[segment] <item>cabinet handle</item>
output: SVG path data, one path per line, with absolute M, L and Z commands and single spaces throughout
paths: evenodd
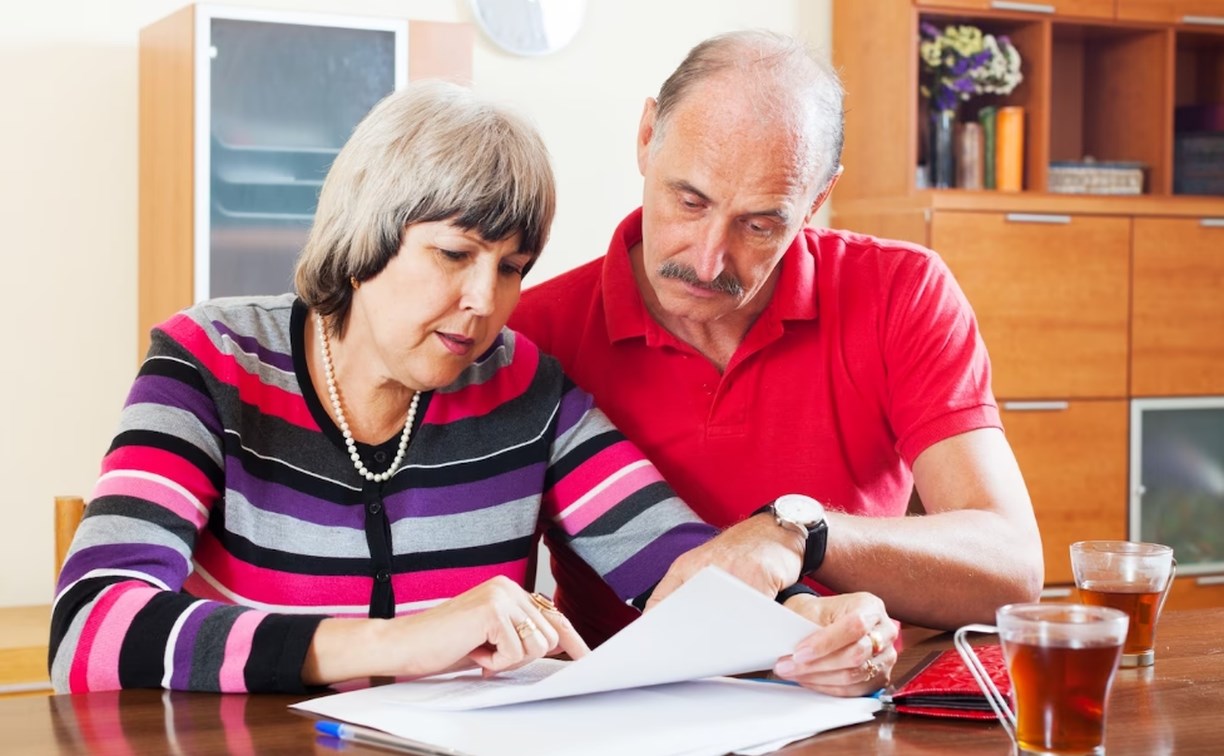
M 1218 16 L 1208 16 L 1186 15 L 1181 18 L 1182 24 L 1193 25 L 1224 26 L 1224 17 Z
M 1069 402 L 1065 401 L 1005 401 L 1002 408 L 1009 411 L 1065 411 L 1069 409 Z
M 1058 224 L 1070 224 L 1072 219 L 1070 215 L 1050 214 L 1018 213 L 1006 213 L 1005 218 L 1008 222 L 1023 223 Z
M 1009 0 L 991 0 L 990 7 L 996 10 L 1009 10 L 1014 11 L 1047 14 L 1054 14 L 1056 10 L 1054 4 L 1025 2 L 1021 2 Z
M 1199 221 L 1201 226 L 1207 228 L 1224 228 L 1224 218 L 1203 218 Z
M 1224 584 L 1224 575 L 1211 575 L 1213 576 L 1198 577 L 1195 582 L 1197 586 L 1212 586 Z
M 1070 596 L 1072 592 L 1072 589 L 1068 587 L 1049 587 L 1043 589 L 1040 594 L 1040 597 L 1044 599 L 1065 598 Z

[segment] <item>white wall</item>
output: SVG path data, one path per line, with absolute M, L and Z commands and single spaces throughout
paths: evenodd
M 52 564 L 51 500 L 58 493 L 89 493 L 136 365 L 137 227 L 137 44 L 139 28 L 182 7 L 180 0 L 30 0 L 5 3 L 0 15 L 0 254 L 6 279 L 3 286 L 4 339 L 0 377 L 5 419 L 0 435 L 0 606 L 45 603 L 50 599 Z M 502 54 L 481 38 L 474 55 L 475 88 L 510 103 L 535 120 L 552 152 L 559 182 L 559 207 L 551 243 L 532 277 L 537 282 L 601 254 L 615 223 L 640 200 L 640 182 L 632 152 L 640 106 L 694 43 L 715 33 L 740 28 L 768 28 L 801 36 L 818 48 L 828 49 L 829 0 L 590 0 L 585 25 L 569 48 L 544 58 L 518 58 Z M 471 22 L 465 0 L 235 0 L 235 5 Z

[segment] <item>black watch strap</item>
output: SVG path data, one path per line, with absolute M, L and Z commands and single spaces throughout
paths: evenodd
M 828 529 L 827 522 L 823 520 L 808 531 L 800 577 L 809 577 L 820 568 L 823 562 L 827 546 Z M 767 513 L 774 517 L 773 502 L 756 509 L 751 516 Z

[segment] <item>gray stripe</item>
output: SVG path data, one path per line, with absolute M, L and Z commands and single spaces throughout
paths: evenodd
M 531 535 L 536 529 L 540 507 L 540 496 L 533 496 L 490 507 L 458 514 L 402 519 L 392 525 L 392 536 L 395 554 L 431 552 L 442 550 L 486 546 L 492 541 L 498 542 Z
M 224 651 L 229 634 L 237 618 L 242 614 L 250 610 L 236 606 L 222 606 L 210 613 L 201 626 L 197 634 L 192 654 L 189 689 L 208 692 L 220 692 L 219 673 L 225 658 Z M 210 606 L 218 606 L 215 602 Z
M 93 546 L 105 546 L 119 544 L 131 545 L 134 550 L 146 544 L 161 546 L 174 550 L 183 556 L 185 564 L 191 561 L 191 552 L 187 545 L 168 528 L 170 523 L 182 525 L 177 516 L 165 509 L 166 517 L 164 522 L 151 521 L 142 517 L 138 518 L 115 515 L 94 515 L 83 519 L 74 537 L 71 554 Z
M 584 442 L 598 435 L 616 429 L 603 412 L 596 407 L 592 407 L 568 430 L 556 437 L 553 446 L 552 461 L 557 462 Z
M 474 363 L 464 370 L 453 383 L 437 391 L 441 393 L 453 393 L 473 385 L 480 385 L 491 379 L 498 371 L 507 366 L 513 361 L 515 346 L 515 333 L 508 328 L 503 327 L 500 334 L 503 342 L 500 346 L 482 360 Z
M 651 542 L 656 536 L 678 525 L 701 521 L 686 504 L 677 497 L 672 497 L 658 503 L 628 522 L 614 533 L 601 536 L 578 537 L 569 542 L 577 555 L 585 561 L 603 577 L 640 552 L 644 545 Z
M 121 411 L 119 425 L 119 433 L 127 431 L 153 429 L 160 433 L 169 434 L 190 444 L 206 454 L 218 467 L 222 466 L 222 455 L 216 438 L 194 413 L 183 409 L 164 404 L 141 403 L 128 405 Z
M 261 509 L 231 489 L 227 494 L 225 508 L 225 530 L 247 539 L 259 547 L 320 558 L 367 558 L 370 554 L 363 528 L 364 510 L 358 506 L 349 507 L 353 514 L 353 527 L 324 526 L 304 521 L 289 515 L 270 512 Z

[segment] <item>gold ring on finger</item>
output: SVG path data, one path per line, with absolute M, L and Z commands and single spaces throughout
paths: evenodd
M 532 602 L 542 611 L 547 611 L 558 612 L 558 609 L 552 600 L 542 594 L 533 592 L 529 596 Z
M 865 680 L 870 681 L 879 675 L 882 670 L 881 666 L 877 663 L 875 659 L 872 658 L 867 660 L 864 664 Z
M 540 632 L 538 627 L 531 619 L 527 619 L 520 622 L 516 623 L 514 627 L 516 632 L 521 639 L 525 640 L 533 634 Z
M 885 643 L 881 637 L 878 629 L 873 629 L 866 634 L 871 643 L 872 653 L 873 657 L 878 655 L 885 649 Z

